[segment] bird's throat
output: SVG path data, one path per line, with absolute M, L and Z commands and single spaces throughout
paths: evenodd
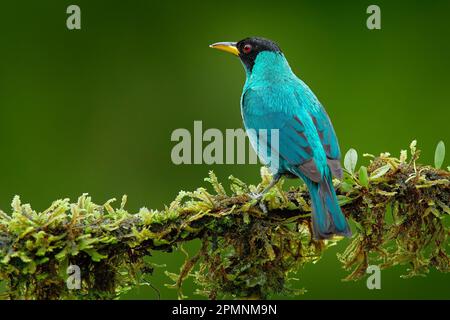
M 244 64 L 246 71 L 247 77 L 247 81 L 252 80 L 273 80 L 275 81 L 281 78 L 291 77 L 293 75 L 290 67 L 288 63 L 283 54 L 278 52 L 273 52 L 266 51 L 259 53 L 254 62 L 253 66 L 248 66 Z

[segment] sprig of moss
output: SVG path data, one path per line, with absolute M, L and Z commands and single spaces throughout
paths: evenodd
M 347 203 L 343 208 L 357 226 L 357 232 L 352 241 L 343 254 L 337 255 L 347 270 L 355 269 L 345 280 L 355 280 L 364 276 L 368 264 L 381 264 L 381 267 L 386 268 L 397 265 L 406 265 L 410 266 L 404 277 L 427 274 L 432 267 L 442 272 L 448 272 L 450 259 L 446 251 L 448 244 L 448 237 L 449 231 L 443 220 L 450 214 L 449 206 L 450 200 L 450 173 L 428 166 L 421 166 L 416 163 L 419 157 L 420 151 L 416 149 L 416 144 L 414 140 L 410 147 L 411 157 L 408 161 L 406 149 L 402 151 L 399 158 L 392 157 L 387 153 L 382 154 L 378 157 L 367 155 L 371 160 L 367 170 L 359 170 L 358 174 L 347 174 L 337 191 L 344 195 L 340 198 Z
M 17 197 L 13 199 L 11 213 L 0 212 L 0 280 L 6 281 L 6 292 L 1 296 L 12 299 L 114 299 L 135 286 L 147 283 L 144 277 L 152 273 L 154 266 L 144 258 L 156 250 L 168 251 L 182 249 L 181 244 L 199 238 L 202 243 L 201 249 L 192 257 L 187 256 L 179 274 L 166 273 L 175 283 L 171 286 L 178 290 L 180 298 L 184 297 L 181 291 L 184 279 L 192 276 L 198 287 L 197 293 L 205 295 L 212 299 L 225 297 L 248 298 L 266 298 L 273 294 L 302 294 L 302 290 L 292 290 L 291 274 L 304 264 L 317 261 L 325 249 L 340 240 L 316 241 L 312 239 L 309 195 L 304 185 L 284 191 L 281 182 L 263 197 L 269 212 L 264 214 L 247 193 L 262 189 L 272 180 L 266 168 L 262 168 L 260 185 L 248 185 L 234 177 L 230 177 L 229 194 L 211 171 L 207 180 L 212 187 L 213 193 L 202 187 L 192 192 L 181 191 L 174 201 L 162 210 L 141 209 L 137 214 L 125 211 L 126 196 L 116 208 L 113 199 L 102 205 L 95 204 L 86 193 L 73 204 L 67 199 L 57 200 L 45 211 L 37 212 Z M 446 251 L 449 231 L 443 220 L 450 214 L 450 172 L 417 164 L 420 153 L 412 142 L 409 160 L 404 150 L 397 159 L 385 153 L 377 157 L 369 155 L 370 163 L 357 169 L 357 152 L 351 150 L 345 157 L 346 172 L 342 181 L 334 181 L 342 209 L 354 226 L 354 236 L 349 246 L 338 257 L 350 272 L 347 280 L 362 279 L 369 264 L 378 264 L 385 268 L 397 265 L 408 265 L 407 277 L 427 273 L 431 267 L 443 272 L 449 272 L 449 257 Z M 66 285 L 68 265 L 78 265 L 81 270 L 81 290 L 69 290 Z M 442 145 L 436 155 L 436 163 L 442 166 Z

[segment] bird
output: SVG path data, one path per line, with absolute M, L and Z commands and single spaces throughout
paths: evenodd
M 283 52 L 274 41 L 260 37 L 249 37 L 237 42 L 216 42 L 209 47 L 233 54 L 238 57 L 244 66 L 246 77 L 240 101 L 242 118 L 246 130 L 251 144 L 263 163 L 268 166 L 273 178 L 271 183 L 260 193 L 253 196 L 259 201 L 282 177 L 302 179 L 306 185 L 310 194 L 313 238 L 317 240 L 331 239 L 337 237 L 351 237 L 351 230 L 347 220 L 340 208 L 333 184 L 333 177 L 342 178 L 341 155 L 338 139 L 328 114 L 311 89 L 299 78 L 293 72 Z M 263 130 L 266 134 L 254 134 Z

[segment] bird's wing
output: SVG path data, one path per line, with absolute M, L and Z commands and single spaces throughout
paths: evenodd
M 320 139 L 327 156 L 329 166 L 334 176 L 341 178 L 342 176 L 342 169 L 340 161 L 341 157 L 340 149 L 337 137 L 330 119 L 326 111 L 314 94 L 302 81 L 300 88 L 296 91 L 297 97 L 302 105 L 307 109 L 314 123 L 319 134 Z
M 265 87 L 264 90 L 252 89 L 247 89 L 242 98 L 242 109 L 245 127 L 252 132 L 249 136 L 253 146 L 264 162 L 269 163 L 273 156 L 279 156 L 280 161 L 284 160 L 288 168 L 293 169 L 294 173 L 299 171 L 312 180 L 317 182 L 321 180 L 321 174 L 314 160 L 311 145 L 305 132 L 305 117 L 309 117 L 308 113 L 300 106 L 294 90 L 273 90 L 269 87 Z M 271 129 L 278 129 L 278 142 L 276 145 L 272 140 Z M 261 153 L 260 148 L 263 143 L 267 149 L 268 159 Z M 261 134 L 261 130 L 267 130 L 267 138 Z M 310 127 L 314 128 L 311 119 L 307 119 L 310 123 Z M 304 114 L 300 114 L 299 110 L 304 110 Z

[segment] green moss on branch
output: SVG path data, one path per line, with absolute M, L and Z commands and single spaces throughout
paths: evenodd
M 7 283 L 3 297 L 13 299 L 114 299 L 134 286 L 146 281 L 143 277 L 152 273 L 153 264 L 144 258 L 156 250 L 170 252 L 175 249 L 182 249 L 181 244 L 199 238 L 202 243 L 201 249 L 182 266 L 179 274 L 166 273 L 174 282 L 173 287 L 178 289 L 180 297 L 183 280 L 190 276 L 194 278 L 200 293 L 213 299 L 224 297 L 253 298 L 266 298 L 275 293 L 298 294 L 303 291 L 293 289 L 290 275 L 306 263 L 317 261 L 325 249 L 339 240 L 315 241 L 311 238 L 310 206 L 308 191 L 302 186 L 284 192 L 281 182 L 263 198 L 270 211 L 265 215 L 247 194 L 265 187 L 272 178 L 263 167 L 261 183 L 257 186 L 248 185 L 231 176 L 229 195 L 211 171 L 208 180 L 214 192 L 201 188 L 193 192 L 181 192 L 171 205 L 163 210 L 141 209 L 137 214 L 125 211 L 126 196 L 118 207 L 113 207 L 113 200 L 98 206 L 85 194 L 74 204 L 67 199 L 55 201 L 46 211 L 36 212 L 27 204 L 22 204 L 18 196 L 13 199 L 11 213 L 0 212 L 0 279 Z M 449 257 L 446 251 L 449 230 L 444 221 L 450 213 L 450 172 L 416 164 L 419 153 L 412 144 L 411 157 L 408 161 L 404 150 L 398 159 L 385 153 L 377 157 L 370 156 L 370 164 L 356 172 L 349 157 L 344 179 L 335 185 L 344 213 L 352 222 L 354 235 L 350 244 L 338 258 L 350 272 L 347 280 L 362 279 L 369 264 L 377 264 L 385 268 L 397 265 L 408 265 L 406 277 L 427 273 L 431 267 L 443 272 L 449 272 Z M 68 265 L 78 265 L 81 271 L 81 289 L 69 290 L 66 284 Z

